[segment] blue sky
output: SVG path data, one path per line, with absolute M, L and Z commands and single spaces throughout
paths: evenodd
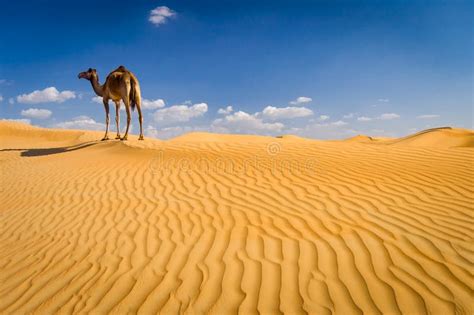
M 137 75 L 146 104 L 145 127 L 147 135 L 165 138 L 196 130 L 202 131 L 274 135 L 290 133 L 313 138 L 343 138 L 359 134 L 401 136 L 426 128 L 447 125 L 472 129 L 473 47 L 473 30 L 474 2 L 468 1 L 73 1 L 3 1 L 0 16 L 0 117 L 4 119 L 22 119 L 32 124 L 46 127 L 104 129 L 104 105 L 93 100 L 94 94 L 88 82 L 76 79 L 78 73 L 92 67 L 97 69 L 102 83 L 109 71 L 122 64 Z M 139 131 L 135 112 L 132 120 L 134 133 Z M 126 116 L 122 111 L 122 126 Z

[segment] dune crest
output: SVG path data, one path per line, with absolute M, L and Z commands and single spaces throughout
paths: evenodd
M 376 144 L 359 144 L 349 141 L 324 141 L 287 137 L 282 138 L 207 134 L 192 134 L 166 141 L 148 139 L 139 143 L 135 135 L 127 142 L 114 141 L 100 142 L 102 132 L 52 130 L 0 121 L 0 214 L 0 314 L 50 313 L 229 314 L 472 314 L 473 241 L 474 205 L 472 130 L 441 129 Z

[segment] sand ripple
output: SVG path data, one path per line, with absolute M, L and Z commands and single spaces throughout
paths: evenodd
M 0 127 L 1 216 L 0 227 L 0 312 L 5 314 L 46 313 L 240 314 L 472 314 L 474 191 L 474 152 L 472 147 L 452 147 L 435 145 L 431 135 L 426 147 L 409 138 L 411 145 L 371 143 L 314 141 L 296 138 L 245 137 L 193 135 L 170 141 L 95 142 L 95 134 L 80 132 L 53 132 L 31 128 L 15 134 L 16 125 L 3 123 Z

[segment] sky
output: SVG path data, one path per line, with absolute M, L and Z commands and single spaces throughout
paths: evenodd
M 105 114 L 102 102 L 94 93 L 89 82 L 76 78 L 79 72 L 95 67 L 102 83 L 108 73 L 123 64 L 139 78 L 143 98 L 145 135 L 150 137 L 167 138 L 194 131 L 271 135 L 292 134 L 311 138 L 338 139 L 363 134 L 374 136 L 403 136 L 425 129 L 440 126 L 473 128 L 473 1 L 277 1 L 144 1 L 20 1 L 0 1 L 0 119 L 18 120 L 42 127 L 104 130 Z M 132 133 L 138 133 L 138 113 L 132 112 Z M 115 108 L 111 102 L 111 130 L 115 130 Z M 122 131 L 127 116 L 121 111 Z

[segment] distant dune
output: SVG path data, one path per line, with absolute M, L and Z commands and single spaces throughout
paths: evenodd
M 444 127 L 439 127 L 425 130 L 405 137 L 395 139 L 395 138 L 372 137 L 363 135 L 359 135 L 349 138 L 343 141 L 365 143 L 376 142 L 388 145 L 396 145 L 407 146 L 424 147 L 426 146 L 442 148 L 457 147 L 474 147 L 474 132 L 471 130 L 458 128 Z
M 382 142 L 390 140 L 393 140 L 393 138 L 381 137 L 374 137 L 363 135 L 359 135 L 352 137 L 344 140 L 342 141 L 353 142 Z
M 474 147 L 474 132 L 471 130 L 447 127 L 442 127 L 440 128 L 436 128 L 425 130 L 409 136 L 391 141 L 390 144 L 400 145 L 419 146 L 453 147 Z
M 127 142 L 113 141 L 101 142 L 102 132 L 44 129 L 1 120 L 0 125 L 0 241 L 0 314 L 91 313 L 194 314 L 473 314 L 474 134 L 472 130 L 449 128 L 430 129 L 398 140 L 359 136 L 343 141 L 320 141 L 291 136 L 273 137 L 192 133 L 166 141 L 150 139 L 140 142 L 135 135 Z

